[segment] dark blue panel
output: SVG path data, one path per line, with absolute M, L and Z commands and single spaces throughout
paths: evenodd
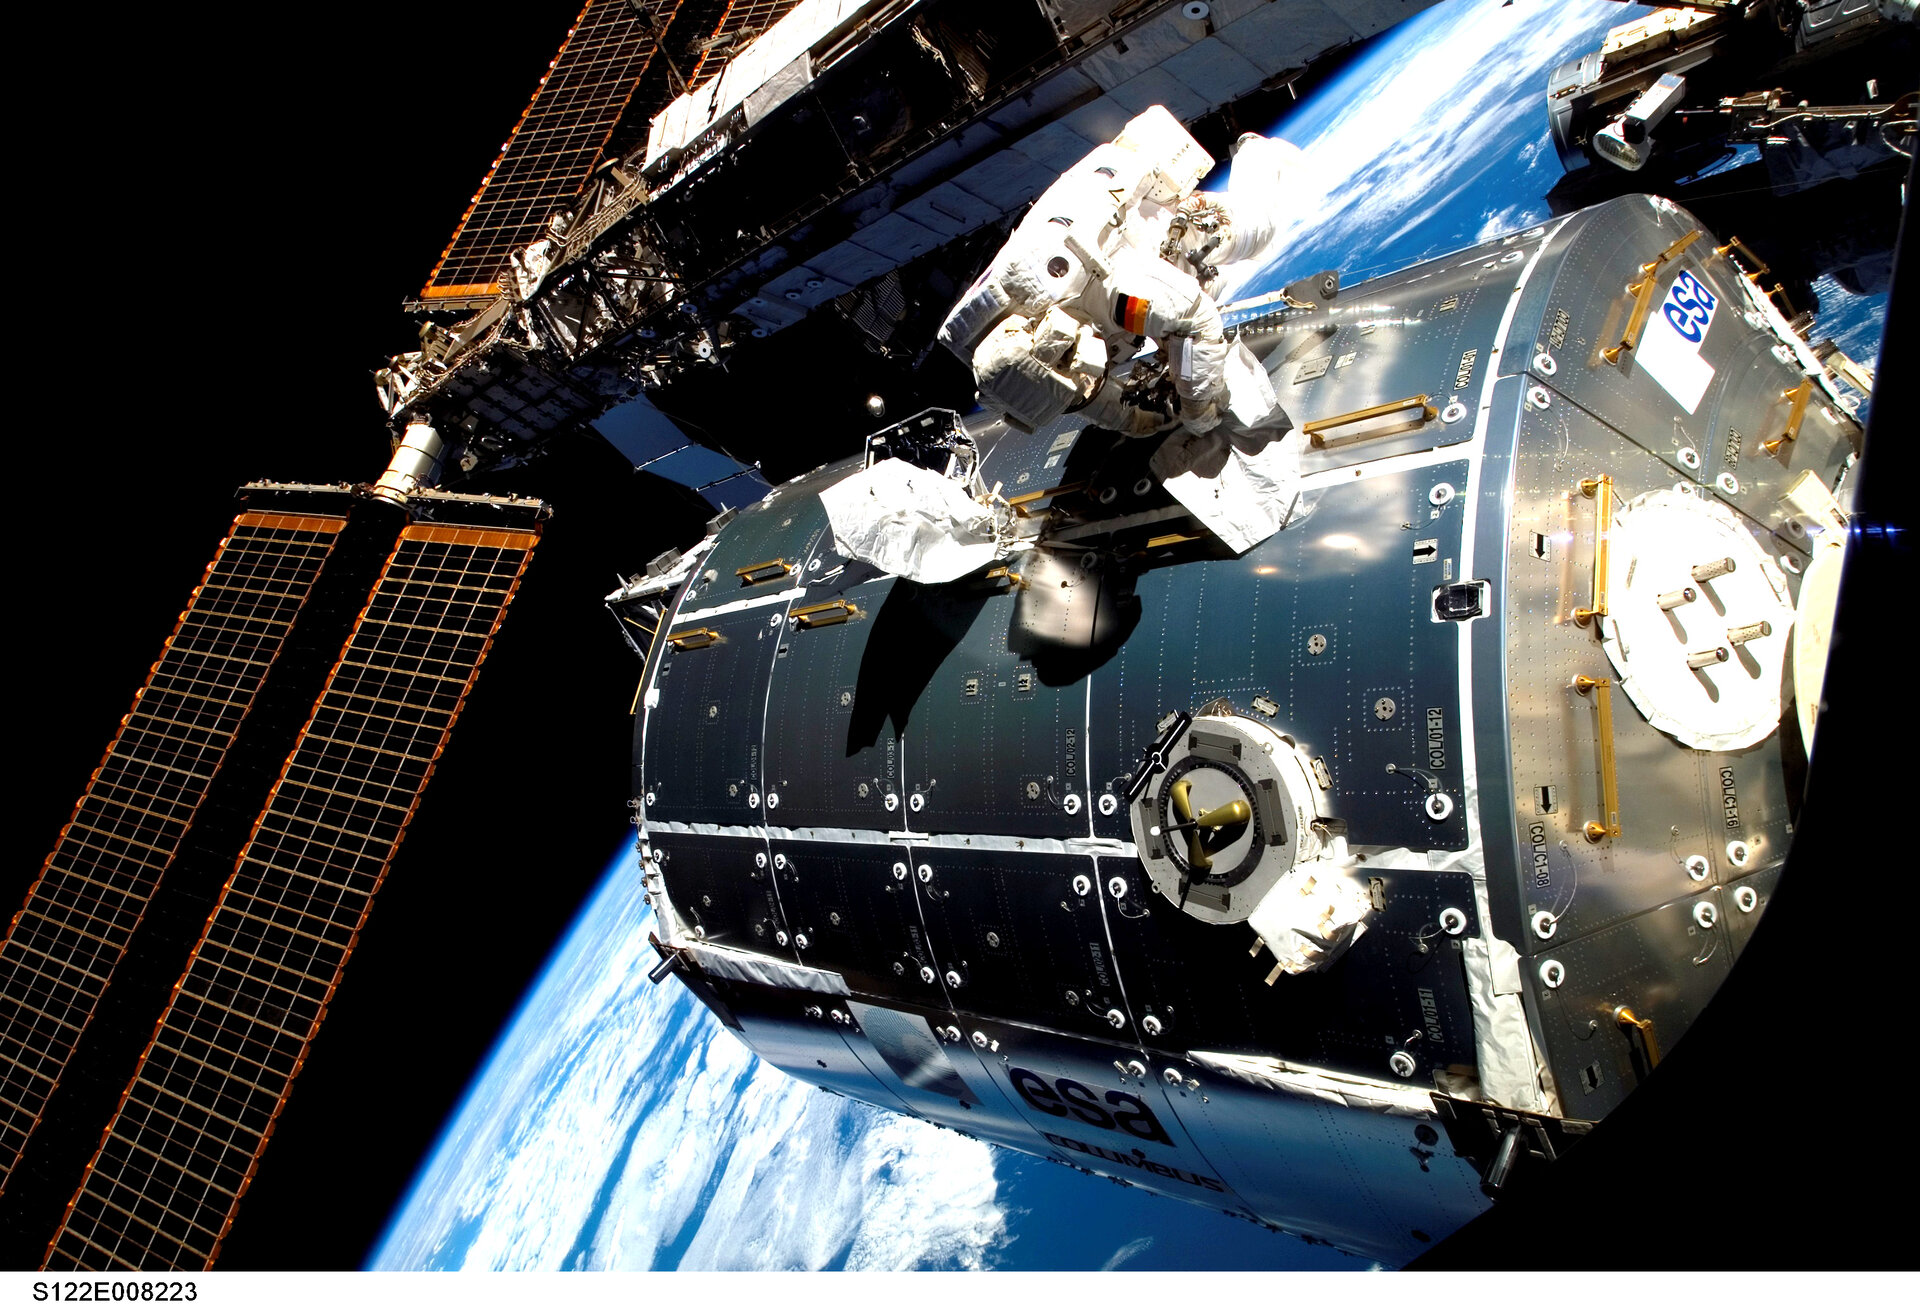
M 765 754 L 766 785 L 779 799 L 774 818 L 779 825 L 903 830 L 904 809 L 894 719 L 889 710 L 890 685 L 901 668 L 901 654 L 885 639 L 874 645 L 875 618 L 896 582 L 889 578 L 859 584 L 810 586 L 802 607 L 843 599 L 855 604 L 861 615 L 843 623 L 788 630 L 774 668 Z M 830 575 L 838 560 L 829 554 L 827 567 L 816 575 Z M 889 793 L 896 799 L 892 811 L 884 805 Z
M 782 901 L 802 957 L 809 966 L 839 973 L 855 992 L 898 1002 L 944 1002 L 935 955 L 928 947 L 915 899 L 909 850 L 883 845 L 773 839 L 771 843 L 773 865 Z M 924 979 L 923 969 L 935 970 L 935 980 Z
M 706 942 L 756 952 L 791 962 L 797 960 L 792 947 L 779 945 L 778 934 L 787 930 L 770 869 L 760 864 L 765 857 L 765 841 L 749 838 L 696 835 L 650 830 L 648 838 L 673 907 L 689 929 Z
M 1126 877 L 1129 894 L 1108 906 L 1115 955 L 1136 1019 L 1156 1018 L 1160 1032 L 1142 1035 L 1147 1047 L 1171 1050 L 1199 1049 L 1261 1054 L 1378 1079 L 1391 1079 L 1387 1058 L 1402 1047 L 1415 1058 L 1424 1084 L 1431 1070 L 1476 1062 L 1472 1021 L 1459 945 L 1437 926 L 1442 909 L 1456 907 L 1468 918 L 1467 935 L 1478 931 L 1470 877 L 1463 873 L 1357 870 L 1362 879 L 1377 880 L 1379 903 L 1360 939 L 1325 971 L 1264 982 L 1274 962 L 1245 924 L 1213 925 L 1186 915 L 1150 888 L 1137 863 L 1101 859 L 1101 877 Z
M 1132 1039 L 1125 1004 L 1107 948 L 1097 885 L 1092 884 L 1093 862 L 1086 857 L 915 846 L 914 874 L 930 939 L 944 971 L 960 977 L 950 996 L 957 1011 L 1039 1023 L 1097 1038 Z M 1085 893 L 1074 889 L 1075 878 L 1085 878 Z M 1122 1024 L 1114 1026 L 1107 1013 L 1119 1012 Z
M 646 718 L 643 775 L 645 814 L 651 820 L 746 825 L 761 823 L 759 754 L 768 679 L 782 631 L 769 625 L 769 614 L 783 611 L 773 605 L 683 622 L 670 629 L 669 637 L 698 629 L 717 631 L 719 638 L 703 647 L 675 649 L 670 638 L 662 641 L 659 668 L 654 684 L 660 700 Z
M 1288 527 L 1241 557 L 1149 571 L 1137 580 L 1141 619 L 1117 657 L 1093 673 L 1090 751 L 1093 794 L 1118 793 L 1155 739 L 1157 720 L 1176 709 L 1192 712 L 1217 699 L 1293 738 L 1312 756 L 1324 758 L 1332 777 L 1331 816 L 1346 820 L 1354 843 L 1421 848 L 1465 847 L 1457 748 L 1458 650 L 1457 627 L 1433 620 L 1433 591 L 1455 577 L 1467 465 L 1450 463 L 1308 491 Z M 1407 776 L 1386 773 L 1387 765 L 1429 767 L 1456 802 L 1453 816 L 1435 823 L 1422 810 L 1424 787 Z M 1129 839 L 1125 807 L 1103 816 L 1096 805 L 1096 832 Z M 1438 507 L 1431 494 L 1443 482 L 1457 493 Z M 1430 732 L 1437 730 L 1443 757 L 1434 768 Z

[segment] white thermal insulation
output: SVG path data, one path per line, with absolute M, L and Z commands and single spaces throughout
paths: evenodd
M 703 972 L 720 978 L 780 988 L 843 996 L 851 993 L 843 979 L 838 973 L 793 965 L 762 955 L 694 941 L 683 941 L 683 945 Z
M 893 574 L 926 584 L 953 580 L 991 564 L 1005 552 L 992 509 L 973 498 L 962 485 L 941 475 L 897 459 L 886 459 L 850 476 L 821 493 L 820 500 L 828 515 L 837 551 Z
M 1521 994 L 1520 957 L 1512 945 L 1496 937 L 1478 937 L 1461 941 L 1475 1028 L 1476 1056 L 1482 1097 L 1504 1106 L 1533 1113 L 1549 1110 L 1540 1088 L 1538 1065 Z
M 1148 464 L 1171 494 L 1195 517 L 1236 553 L 1246 551 L 1278 530 L 1296 496 L 1300 472 L 1300 436 L 1290 433 L 1277 437 L 1266 431 L 1247 432 L 1218 427 L 1205 433 L 1177 431 L 1169 435 Z M 1234 358 L 1246 350 L 1236 342 L 1234 355 L 1229 356 L 1229 370 L 1243 366 Z M 1257 363 L 1250 363 L 1264 382 L 1267 376 Z
M 1299 974 L 1324 969 L 1340 957 L 1365 931 L 1364 919 L 1372 909 L 1368 891 L 1358 882 L 1323 863 L 1295 868 L 1270 889 L 1246 920 L 1273 954 L 1282 973 Z
M 1196 1051 L 1190 1054 L 1193 1062 L 1236 1080 L 1262 1088 L 1320 1101 L 1335 1106 L 1378 1112 L 1386 1115 L 1431 1118 L 1436 1115 L 1430 1090 L 1361 1079 L 1320 1070 L 1293 1066 L 1277 1059 L 1237 1054 Z

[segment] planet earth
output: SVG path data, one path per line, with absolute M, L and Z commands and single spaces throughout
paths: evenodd
M 632 849 L 615 858 L 463 1097 L 368 1261 L 368 1269 L 1269 1269 L 1369 1269 L 1368 1260 L 1000 1148 L 811 1087 L 760 1061 L 677 983 L 649 984 L 651 916 Z M 1304 149 L 1310 173 L 1290 203 L 1282 255 L 1231 290 L 1248 298 L 1324 268 L 1338 268 L 1347 284 L 1540 222 L 1562 170 L 1549 137 L 1542 95 L 1549 72 L 1643 10 L 1601 0 L 1448 0 L 1396 28 L 1294 107 L 1271 131 Z M 1869 366 L 1876 357 L 1885 295 L 1858 295 L 1826 276 L 1817 283 L 1821 331 Z

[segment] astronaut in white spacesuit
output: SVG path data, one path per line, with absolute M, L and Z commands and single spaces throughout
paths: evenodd
M 983 406 L 1030 432 L 1072 411 L 1103 428 L 1160 441 L 1147 467 L 1194 518 L 1230 549 L 1241 552 L 1278 530 L 1295 498 L 1300 452 L 1264 368 L 1243 343 L 1227 340 L 1214 296 L 1222 265 L 1267 259 L 1275 242 L 1281 192 L 1300 165 L 1297 147 L 1255 135 L 1241 137 L 1227 194 L 1194 191 L 1214 161 L 1164 108 L 1156 106 L 1133 119 L 1115 141 L 1097 147 L 1044 192 L 942 326 L 939 339 L 972 367 Z M 885 459 L 821 493 L 839 552 L 924 583 L 948 581 L 1006 557 L 1021 529 L 1005 503 L 984 490 Z
M 1226 195 L 1193 190 L 1215 162 L 1165 109 L 1156 105 L 1132 120 L 1116 140 L 1096 148 L 1043 194 L 943 325 L 940 339 L 973 368 L 982 403 L 1030 430 L 1074 410 L 1095 424 L 1137 437 L 1182 427 L 1201 434 L 1225 423 L 1239 432 L 1284 425 L 1266 372 L 1242 345 L 1226 340 L 1213 294 L 1223 265 L 1268 257 L 1275 233 L 1276 200 L 1300 153 L 1289 143 L 1248 134 L 1236 146 L 1233 178 Z M 1152 386 L 1161 369 L 1134 365 L 1149 339 L 1165 354 L 1167 385 Z

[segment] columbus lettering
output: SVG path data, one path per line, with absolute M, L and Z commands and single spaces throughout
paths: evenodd
M 1086 1143 L 1064 1136 L 1048 1132 L 1042 1132 L 1043 1137 L 1058 1147 L 1113 1164 L 1147 1172 L 1157 1176 L 1175 1180 L 1218 1193 L 1226 1192 L 1225 1185 L 1212 1177 L 1149 1160 L 1140 1149 L 1125 1153 Z

